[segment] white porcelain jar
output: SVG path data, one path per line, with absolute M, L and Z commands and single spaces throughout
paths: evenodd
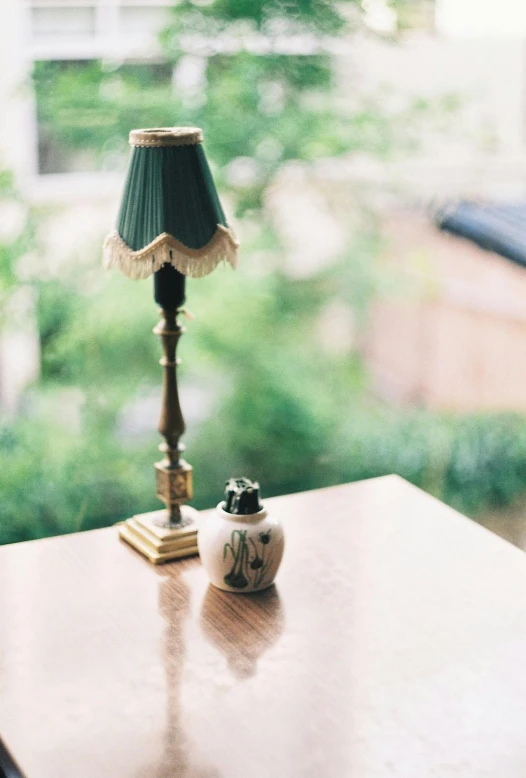
M 264 507 L 256 513 L 245 515 L 230 514 L 224 510 L 225 502 L 220 502 L 217 507 L 215 513 L 202 521 L 198 533 L 198 549 L 203 564 L 212 583 L 222 590 L 239 593 L 249 593 L 264 590 L 273 583 L 280 565 L 284 548 L 284 535 L 281 523 L 269 514 Z

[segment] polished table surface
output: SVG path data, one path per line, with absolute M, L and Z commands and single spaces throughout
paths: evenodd
M 0 737 L 25 778 L 426 778 L 524 778 L 526 774 L 526 559 L 523 553 L 395 476 L 268 500 L 267 504 L 285 523 L 287 546 L 276 586 L 259 595 L 228 594 L 211 588 L 197 557 L 155 569 L 119 540 L 114 528 L 0 548 Z

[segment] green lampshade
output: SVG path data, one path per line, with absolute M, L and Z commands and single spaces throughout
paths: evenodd
M 202 131 L 197 128 L 168 128 L 133 130 L 128 137 L 133 150 L 116 230 L 109 234 L 104 243 L 104 259 L 106 267 L 117 267 L 130 278 L 145 278 L 168 263 L 185 275 L 198 278 L 209 273 L 224 259 L 235 267 L 239 243 L 225 218 L 202 145 Z

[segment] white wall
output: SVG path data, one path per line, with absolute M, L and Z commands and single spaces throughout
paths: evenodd
M 0 163 L 14 170 L 20 180 L 24 181 L 35 174 L 37 167 L 37 154 L 33 100 L 28 79 L 30 67 L 24 55 L 24 48 L 26 43 L 25 30 L 24 4 L 19 0 L 7 0 L 7 9 L 3 9 L 0 27 Z
M 387 106 L 392 102 L 402 106 L 404 99 L 417 97 L 432 98 L 448 93 L 461 96 L 464 106 L 460 115 L 461 129 L 469 143 L 494 136 L 498 151 L 507 153 L 521 151 L 525 149 L 525 108 L 526 76 L 525 44 L 522 40 L 501 38 L 483 39 L 449 38 L 433 35 L 414 35 L 397 45 L 369 38 L 357 41 L 351 52 L 344 60 L 347 77 L 343 83 L 351 99 L 356 91 L 370 93 L 382 87 L 387 88 L 384 100 Z
M 438 31 L 448 36 L 499 37 L 518 38 L 522 39 L 526 37 L 526 3 L 522 0 L 436 0 L 436 24 Z

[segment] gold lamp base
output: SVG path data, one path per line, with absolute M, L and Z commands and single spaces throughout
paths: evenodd
M 182 520 L 179 527 L 167 527 L 167 510 L 161 510 L 138 515 L 127 520 L 119 526 L 119 536 L 130 545 L 142 554 L 153 564 L 161 564 L 176 559 L 198 554 L 197 541 L 197 535 L 199 512 L 187 505 L 180 507 Z

